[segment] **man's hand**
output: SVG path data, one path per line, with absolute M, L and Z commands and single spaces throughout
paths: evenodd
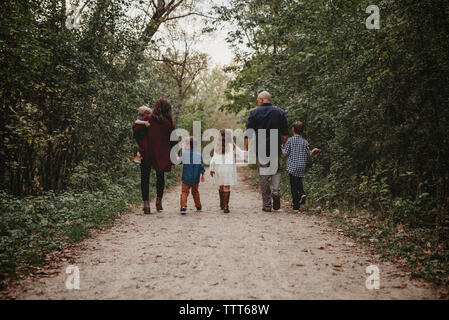
M 204 173 L 202 173 L 201 178 L 201 182 L 205 182 L 205 177 Z
M 213 177 L 215 173 L 214 171 L 210 171 L 211 178 L 212 177 Z
M 321 152 L 321 150 L 317 148 L 314 148 L 312 151 L 312 155 L 314 155 L 320 152 Z

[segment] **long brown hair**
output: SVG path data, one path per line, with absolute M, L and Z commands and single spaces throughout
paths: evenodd
M 169 121 L 172 126 L 174 126 L 175 125 L 173 120 L 172 109 L 172 105 L 167 99 L 161 98 L 155 102 L 155 105 L 153 109 L 153 116 L 157 121 L 162 122 L 165 120 Z
M 234 144 L 233 143 L 232 131 L 224 128 L 220 130 L 220 136 L 218 136 L 217 141 L 215 147 L 215 152 L 219 154 L 224 154 L 228 152 L 229 150 L 229 145 L 230 143 Z

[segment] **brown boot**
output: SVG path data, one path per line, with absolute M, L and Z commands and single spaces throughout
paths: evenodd
M 157 197 L 156 202 L 156 208 L 158 212 L 163 211 L 162 202 L 162 198 Z
M 224 213 L 228 213 L 230 212 L 229 209 L 229 203 L 230 195 L 230 191 L 227 191 L 223 192 L 223 207 Z
M 220 202 L 220 207 L 222 211 L 224 208 L 224 192 L 221 190 L 219 190 Z
M 151 211 L 149 201 L 144 201 L 144 210 L 143 208 L 144 214 L 151 214 Z

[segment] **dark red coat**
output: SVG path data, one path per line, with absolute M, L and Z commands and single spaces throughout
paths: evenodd
M 136 125 L 134 128 L 134 132 L 141 130 L 146 130 L 146 134 L 144 138 L 138 140 L 139 148 L 139 152 L 141 153 L 144 162 L 150 161 L 153 168 L 158 171 L 170 171 L 171 169 L 170 151 L 173 144 L 170 140 L 171 133 L 176 127 L 167 120 L 161 122 L 157 120 L 151 115 L 147 115 L 141 120 L 150 122 L 150 127 L 146 127 L 143 125 Z

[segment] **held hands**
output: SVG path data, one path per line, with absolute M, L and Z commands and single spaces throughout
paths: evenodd
M 214 171 L 210 171 L 211 178 L 212 177 L 213 177 L 215 173 Z
M 204 172 L 201 176 L 201 182 L 205 182 L 205 177 Z
M 147 121 L 144 122 L 144 123 L 147 128 L 150 127 L 150 123 Z

